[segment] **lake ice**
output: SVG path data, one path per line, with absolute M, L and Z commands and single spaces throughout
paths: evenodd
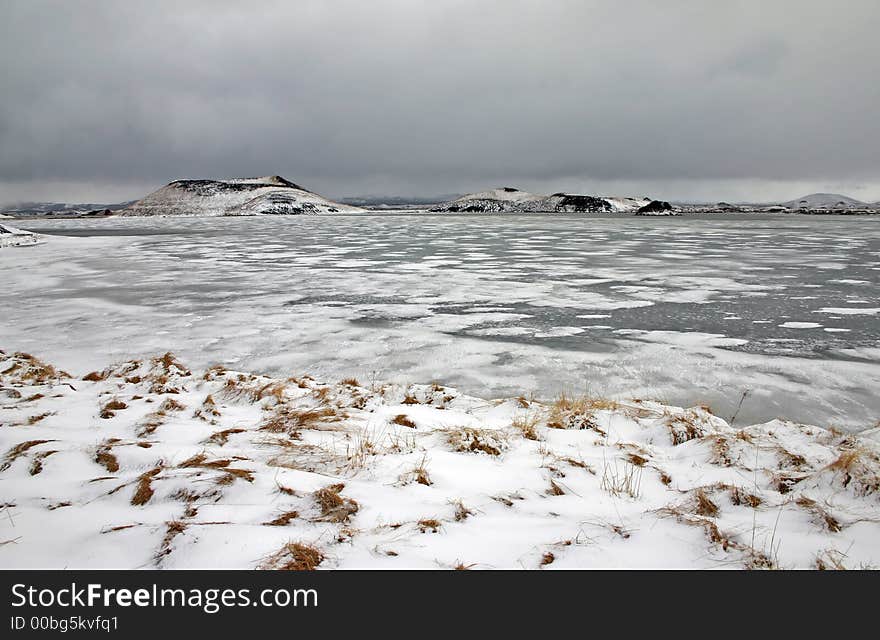
M 0 348 L 31 352 L 80 375 L 118 360 L 172 351 L 194 367 L 215 363 L 277 375 L 309 373 L 320 378 L 354 377 L 399 382 L 439 382 L 485 398 L 520 395 L 550 398 L 562 391 L 603 396 L 649 398 L 686 406 L 702 403 L 729 419 L 747 391 L 736 421 L 757 422 L 779 417 L 857 430 L 874 425 L 880 416 L 880 230 L 874 220 L 855 217 L 732 216 L 649 218 L 548 215 L 375 215 L 313 217 L 180 219 L 163 218 L 17 222 L 18 227 L 49 235 L 42 245 L 0 251 L 2 314 Z

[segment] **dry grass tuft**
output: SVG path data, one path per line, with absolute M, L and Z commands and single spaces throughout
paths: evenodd
M 670 436 L 673 445 L 679 445 L 692 440 L 702 437 L 705 433 L 703 426 L 700 424 L 701 418 L 694 410 L 689 410 L 681 414 L 667 417 L 667 426 Z
M 215 444 L 221 446 L 227 444 L 230 435 L 232 435 L 245 432 L 247 430 L 240 428 L 231 428 L 216 432 L 204 441 L 207 443 Z
M 555 555 L 551 552 L 548 551 L 543 554 L 541 559 L 540 566 L 546 566 L 553 563 L 555 560 Z
M 51 412 L 45 412 L 37 415 L 31 416 L 27 419 L 27 423 L 29 426 L 33 426 L 47 417 L 54 414 Z
M 849 570 L 844 561 L 847 555 L 834 549 L 826 549 L 816 555 L 814 565 L 817 570 Z
M 593 430 L 604 436 L 607 434 L 600 428 L 594 417 L 595 411 L 606 410 L 611 411 L 620 409 L 619 403 L 610 400 L 590 398 L 585 396 L 570 398 L 563 392 L 551 406 L 546 425 L 551 428 L 580 430 L 589 429 Z
M 42 472 L 45 459 L 59 451 L 55 450 L 48 450 L 39 452 L 33 456 L 29 470 L 30 475 L 36 475 Z
M 491 430 L 468 427 L 450 429 L 445 431 L 448 443 L 458 452 L 466 452 L 483 453 L 493 456 L 498 456 L 509 447 L 506 436 L 502 432 Z
M 550 482 L 550 487 L 547 491 L 547 494 L 553 496 L 561 496 L 567 494 L 555 481 L 551 479 Z
M 626 460 L 622 461 L 616 459 L 611 463 L 605 463 L 601 483 L 601 487 L 606 491 L 615 496 L 627 496 L 636 499 L 641 495 L 641 489 L 642 467 L 633 464 Z
M 317 430 L 338 422 L 345 416 L 332 407 L 326 407 L 307 409 L 295 410 L 283 405 L 262 422 L 260 430 L 276 433 L 283 433 L 294 434 L 301 430 Z
M 731 503 L 737 506 L 747 506 L 753 508 L 753 509 L 759 507 L 763 502 L 760 497 L 751 493 L 740 487 L 732 485 L 728 487 L 725 487 L 729 489 L 729 496 Z
M 414 482 L 427 486 L 431 486 L 433 483 L 430 478 L 427 468 L 427 457 L 423 456 L 420 462 L 410 470 L 400 476 L 400 482 L 405 485 Z
M 267 526 L 285 526 L 295 519 L 299 517 L 299 512 L 294 510 L 280 514 L 279 516 L 272 520 L 264 523 L 263 524 Z
M 634 453 L 627 454 L 627 460 L 632 464 L 639 467 L 643 467 L 649 461 L 648 458 L 642 456 Z
M 212 395 L 208 394 L 205 398 L 200 408 L 197 408 L 194 413 L 194 417 L 198 418 L 204 421 L 213 422 L 213 418 L 222 416 Z
M 472 515 L 474 515 L 474 511 L 465 506 L 462 500 L 458 500 L 453 502 L 454 508 L 455 506 L 454 518 L 456 522 L 461 522 L 465 520 Z
M 6 454 L 2 465 L 0 465 L 0 472 L 7 470 L 15 460 L 25 454 L 29 450 L 34 447 L 42 444 L 55 441 L 53 440 L 47 440 L 32 440 L 23 442 L 16 445 L 9 449 Z
M 717 517 L 719 510 L 718 506 L 711 499 L 703 488 L 698 488 L 693 493 L 693 512 L 698 515 L 705 517 L 709 517 L 713 518 Z
M 99 382 L 105 380 L 109 375 L 109 371 L 105 370 L 100 372 L 96 371 L 91 372 L 83 376 L 82 380 L 86 381 Z
M 805 496 L 801 496 L 795 500 L 795 504 L 809 512 L 811 514 L 813 521 L 826 530 L 833 533 L 840 532 L 843 528 L 839 520 L 823 507 L 814 500 Z
M 875 452 L 865 447 L 855 447 L 841 453 L 839 457 L 826 467 L 840 477 L 844 488 L 852 486 L 857 495 L 866 496 L 880 491 L 880 456 Z
M 416 428 L 416 423 L 412 420 L 405 414 L 398 414 L 390 421 L 393 423 L 402 426 L 410 428 Z
M 182 411 L 186 409 L 186 405 L 185 405 L 173 398 L 166 398 L 159 407 L 158 411 L 165 412 L 165 413 Z
M 525 439 L 536 441 L 541 440 L 537 428 L 540 422 L 540 416 L 536 413 L 529 413 L 524 415 L 519 415 L 513 418 L 511 425 L 514 429 L 520 432 Z
M 321 551 L 310 545 L 298 542 L 296 543 L 287 543 L 278 551 L 266 558 L 259 568 L 266 570 L 314 571 L 325 558 Z
M 221 473 L 216 480 L 217 484 L 226 485 L 233 483 L 236 479 L 240 479 L 250 482 L 254 482 L 254 473 L 250 470 L 231 467 L 232 459 L 217 459 L 209 460 L 207 454 L 203 453 L 199 453 L 186 460 L 178 465 L 179 468 L 199 468 L 219 471 Z
M 138 478 L 135 492 L 130 501 L 132 505 L 137 506 L 146 504 L 154 495 L 154 491 L 151 485 L 152 481 L 162 470 L 162 466 L 158 466 L 153 469 L 141 474 Z
M 114 398 L 102 406 L 100 410 L 100 417 L 104 419 L 108 419 L 115 416 L 115 412 L 121 410 L 128 408 L 127 404 L 117 398 Z
M 107 439 L 96 450 L 94 460 L 109 472 L 114 473 L 118 471 L 120 467 L 117 458 L 112 452 L 112 447 L 119 439 Z
M 433 533 L 437 533 L 440 529 L 442 525 L 441 521 L 433 518 L 426 518 L 419 520 L 417 524 L 421 533 L 426 533 L 429 531 Z
M 348 522 L 349 518 L 356 513 L 360 509 L 358 504 L 355 500 L 339 495 L 346 485 L 339 483 L 318 490 L 312 493 L 312 497 L 318 505 L 321 511 L 321 516 L 318 520 L 339 523 Z
M 341 385 L 352 387 L 361 387 L 359 382 L 356 378 L 350 377 L 352 378 L 346 378 L 341 381 Z
M 155 558 L 157 562 L 163 557 L 170 554 L 172 550 L 171 545 L 173 541 L 177 536 L 185 531 L 187 527 L 187 523 L 177 520 L 173 520 L 166 523 L 166 532 Z

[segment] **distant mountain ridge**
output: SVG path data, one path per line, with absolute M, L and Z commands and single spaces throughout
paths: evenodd
M 845 208 L 858 208 L 870 206 L 866 203 L 842 194 L 820 193 L 813 193 L 794 200 L 778 203 L 782 206 L 795 209 L 800 208 L 815 209 L 820 208 L 824 209 Z
M 190 179 L 176 180 L 130 205 L 118 214 L 125 216 L 227 216 L 250 215 L 290 215 L 332 213 L 350 213 L 364 211 L 361 208 L 334 202 L 280 176 L 275 175 L 255 178 L 234 178 L 221 180 L 203 179 Z

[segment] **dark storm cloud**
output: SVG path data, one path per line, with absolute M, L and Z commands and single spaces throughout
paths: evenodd
M 0 200 L 39 184 L 94 185 L 95 197 L 112 185 L 163 183 L 178 177 L 282 174 L 335 195 L 374 191 L 443 193 L 511 182 L 526 186 L 601 187 L 647 185 L 681 198 L 723 184 L 851 185 L 875 196 L 880 162 L 876 140 L 880 85 L 875 81 L 880 50 L 875 32 L 880 10 L 877 0 L 762 2 L 344 2 L 21 2 L 3 1 L 0 46 Z

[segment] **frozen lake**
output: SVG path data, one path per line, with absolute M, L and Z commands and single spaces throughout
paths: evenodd
M 487 398 L 524 394 L 546 399 L 560 392 L 651 398 L 677 404 L 706 404 L 728 419 L 747 391 L 737 422 L 763 421 L 779 416 L 822 425 L 858 429 L 875 425 L 880 413 L 880 219 L 836 216 L 730 216 L 658 218 L 573 216 L 373 215 L 328 217 L 18 221 L 15 225 L 50 236 L 42 246 L 0 250 L 1 349 L 30 351 L 79 375 L 114 361 L 172 350 L 193 366 L 217 363 L 270 373 L 416 382 L 438 381 Z

